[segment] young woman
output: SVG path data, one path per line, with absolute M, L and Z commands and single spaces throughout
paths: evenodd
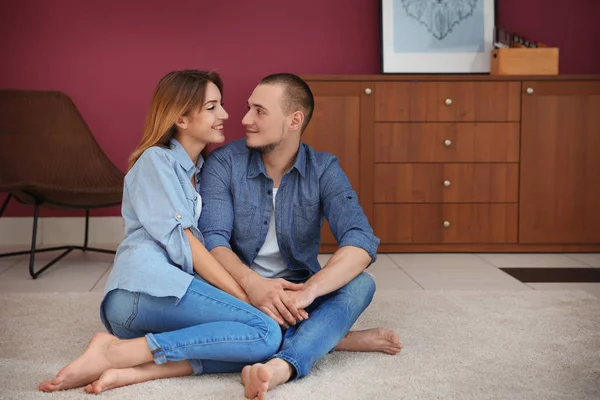
M 202 206 L 198 178 L 207 144 L 224 142 L 223 124 L 229 117 L 222 104 L 222 81 L 215 72 L 193 71 L 173 71 L 161 79 L 154 93 L 142 140 L 131 156 L 129 170 L 125 178 L 122 211 L 125 222 L 126 235 L 117 252 L 101 306 L 101 318 L 109 333 L 97 333 L 84 353 L 61 370 L 54 379 L 40 383 L 39 389 L 46 392 L 85 386 L 87 392 L 98 393 L 111 388 L 152 379 L 197 374 L 239 372 L 246 365 L 265 360 L 278 351 L 282 338 L 281 329 L 275 321 L 249 304 L 246 293 L 204 247 L 202 234 L 196 229 Z M 290 289 L 298 287 L 290 282 Z

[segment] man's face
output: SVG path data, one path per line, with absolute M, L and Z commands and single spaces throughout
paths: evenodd
M 284 92 L 283 86 L 279 85 L 265 84 L 261 84 L 256 87 L 248 100 L 248 111 L 242 121 L 246 131 L 246 144 L 248 148 L 266 153 L 271 151 L 277 147 L 284 139 L 287 129 L 288 118 L 284 113 L 282 107 L 282 103 Z

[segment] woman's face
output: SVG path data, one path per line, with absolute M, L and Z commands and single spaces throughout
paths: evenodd
M 223 143 L 225 139 L 224 132 L 224 122 L 230 117 L 222 105 L 222 96 L 217 86 L 213 82 L 208 82 L 205 91 L 204 100 L 200 108 L 187 117 L 185 117 L 186 122 L 185 127 L 180 126 L 183 134 L 188 135 L 192 138 L 205 144 L 216 143 Z

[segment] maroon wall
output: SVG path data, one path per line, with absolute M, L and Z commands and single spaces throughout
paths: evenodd
M 225 106 L 231 116 L 227 128 L 228 141 L 243 136 L 240 121 L 246 109 L 245 102 L 256 82 L 269 73 L 285 71 L 301 74 L 376 74 L 380 69 L 378 0 L 307 0 L 300 2 L 269 0 L 253 2 L 235 0 L 205 1 L 141 1 L 11 0 L 0 4 L 0 88 L 60 90 L 71 96 L 103 149 L 119 168 L 125 171 L 127 158 L 139 140 L 152 91 L 160 78 L 169 70 L 190 68 L 219 70 L 225 81 Z M 560 3 L 552 11 L 543 0 L 503 0 L 498 4 L 500 25 L 561 49 L 561 73 L 600 73 L 597 51 L 600 28 L 594 24 L 600 12 L 596 0 L 576 0 Z M 5 216 L 31 216 L 31 208 L 12 203 Z M 41 216 L 81 215 L 79 213 L 43 210 Z M 120 215 L 120 208 L 96 211 L 93 215 Z

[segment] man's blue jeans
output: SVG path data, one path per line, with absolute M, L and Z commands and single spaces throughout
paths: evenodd
M 119 338 L 128 339 L 144 336 L 157 364 L 173 361 L 189 360 L 195 374 L 238 372 L 245 365 L 267 360 L 279 349 L 282 338 L 281 329 L 275 321 L 258 309 L 199 279 L 194 278 L 188 290 L 178 303 L 175 297 L 156 297 L 141 293 L 134 293 L 119 289 L 109 292 L 103 302 L 101 309 L 101 316 L 107 330 Z
M 155 362 L 189 360 L 196 374 L 239 372 L 246 365 L 274 358 L 280 358 L 290 363 L 296 369 L 292 379 L 298 379 L 307 375 L 316 361 L 334 349 L 371 302 L 375 292 L 375 283 L 370 275 L 363 272 L 343 287 L 317 299 L 307 309 L 309 319 L 290 327 L 283 332 L 283 343 L 280 329 L 276 322 L 258 310 L 199 279 L 195 279 L 187 293 L 177 305 L 172 298 L 159 298 L 117 290 L 109 293 L 104 303 L 103 311 L 107 329 L 120 338 L 146 337 L 150 348 L 155 354 Z
M 371 302 L 376 289 L 374 279 L 368 274 L 363 272 L 343 287 L 327 295 L 318 298 L 306 309 L 310 318 L 288 329 L 284 333 L 283 343 L 280 350 L 270 358 L 280 358 L 290 363 L 296 369 L 292 379 L 298 379 L 307 375 L 316 361 L 320 359 L 335 348 L 348 332 L 362 313 Z

